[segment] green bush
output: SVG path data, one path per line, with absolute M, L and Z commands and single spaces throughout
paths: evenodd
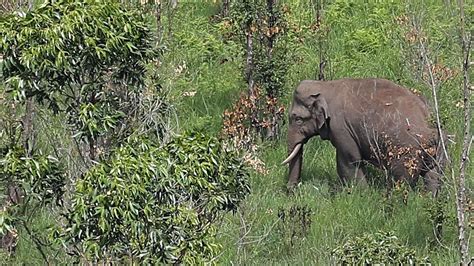
M 248 175 L 241 160 L 235 153 L 227 150 L 218 140 L 199 133 L 193 133 L 173 139 L 169 144 L 161 148 L 142 139 L 132 140 L 114 152 L 109 160 L 95 166 L 78 181 L 72 203 L 64 236 L 67 243 L 72 244 L 74 255 L 96 261 L 131 261 L 145 263 L 181 263 L 192 264 L 206 262 L 215 257 L 219 248 L 214 240 L 215 222 L 221 219 L 225 212 L 236 209 L 238 204 L 249 192 Z
M 13 240 L 12 244 L 2 243 L 2 247 L 13 250 L 16 245 L 17 238 L 18 226 L 24 227 L 32 238 L 36 233 L 27 228 L 32 218 L 40 212 L 45 206 L 53 204 L 62 205 L 62 201 L 66 182 L 66 175 L 63 167 L 58 160 L 52 156 L 42 154 L 38 152 L 32 156 L 27 156 L 24 149 L 20 147 L 0 148 L 0 186 L 7 190 L 5 194 L 0 196 L 0 200 L 2 207 L 0 210 L 0 237 L 3 241 L 6 234 L 11 234 Z
M 43 204 L 51 203 L 53 201 L 61 201 L 65 182 L 65 175 L 58 159 L 51 156 L 44 155 L 40 153 L 31 157 L 27 156 L 22 148 L 13 148 L 11 149 L 4 149 L 5 153 L 1 153 L 0 166 L 0 183 L 19 184 L 24 196 L 31 197 L 37 200 Z
M 360 237 L 351 238 L 342 245 L 335 248 L 332 252 L 337 264 L 363 265 L 382 264 L 387 264 L 392 265 L 396 264 L 403 265 L 409 265 L 429 263 L 428 258 L 421 258 L 417 256 L 415 251 L 407 247 L 391 232 L 380 232 L 373 234 L 365 234 Z

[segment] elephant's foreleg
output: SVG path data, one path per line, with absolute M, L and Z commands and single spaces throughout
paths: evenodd
M 340 178 L 345 186 L 353 180 L 361 185 L 367 185 L 366 178 L 362 168 L 360 156 L 354 154 L 346 153 L 341 151 L 337 151 L 337 171 Z

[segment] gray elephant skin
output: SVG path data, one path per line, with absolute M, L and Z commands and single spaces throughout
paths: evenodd
M 303 146 L 311 137 L 319 135 L 323 140 L 329 140 L 336 149 L 337 172 L 343 184 L 354 181 L 365 184 L 366 180 L 364 167 L 367 162 L 386 171 L 390 185 L 396 180 L 405 180 L 414 185 L 420 176 L 424 177 L 425 185 L 435 196 L 440 186 L 440 150 L 438 145 L 439 135 L 437 130 L 430 121 L 430 110 L 424 99 L 411 91 L 388 80 L 382 79 L 341 79 L 332 81 L 320 81 L 306 80 L 301 82 L 294 92 L 292 105 L 289 111 L 288 146 L 288 157 L 282 164 L 289 164 L 289 173 L 288 188 L 292 188 L 300 182 L 303 157 Z

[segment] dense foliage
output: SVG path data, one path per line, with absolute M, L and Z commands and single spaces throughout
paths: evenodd
M 144 16 L 136 12 L 124 10 L 117 1 L 79 1 L 63 0 L 52 2 L 48 1 L 41 6 L 25 14 L 12 14 L 2 17 L 0 30 L 3 37 L 0 46 L 4 59 L 2 71 L 8 86 L 18 98 L 36 95 L 40 100 L 48 100 L 54 104 L 58 97 L 57 93 L 71 97 L 68 101 L 75 100 L 74 91 L 66 91 L 72 87 L 78 86 L 82 93 L 90 92 L 90 86 L 104 86 L 106 81 L 110 80 L 127 84 L 143 83 L 144 61 L 150 55 L 151 47 L 150 31 Z
M 145 80 L 146 63 L 154 57 L 154 44 L 152 35 L 145 16 L 138 12 L 125 9 L 118 1 L 97 1 L 93 0 L 83 1 L 63 0 L 59 1 L 47 1 L 39 7 L 27 13 L 11 14 L 2 17 L 0 24 L 0 53 L 4 58 L 2 70 L 7 91 L 19 102 L 30 98 L 40 103 L 44 103 L 55 112 L 65 112 L 77 136 L 90 144 L 90 157 L 95 159 L 99 139 L 127 121 L 128 117 L 134 114 Z
M 46 154 L 39 150 L 31 150 L 30 152 L 21 145 L 23 124 L 16 120 L 16 105 L 10 105 L 8 111 L 4 113 L 5 117 L 0 122 L 0 183 L 4 190 L 0 198 L 1 205 L 0 214 L 0 246 L 12 252 L 14 250 L 18 241 L 18 234 L 19 228 L 25 228 L 30 236 L 37 233 L 30 229 L 32 219 L 44 211 L 54 207 L 62 206 L 68 178 L 65 165 L 55 156 Z M 39 240 L 35 236 L 35 240 Z
M 355 237 L 348 240 L 342 245 L 333 250 L 333 254 L 337 264 L 362 265 L 380 264 L 399 265 L 409 265 L 426 264 L 430 262 L 425 258 L 421 258 L 417 256 L 415 251 L 408 248 L 391 232 L 379 232 L 374 234 L 365 234 L 360 237 Z
M 0 235 L 2 238 L 2 246 L 11 250 L 15 247 L 17 240 L 17 227 L 21 222 L 24 227 L 31 223 L 31 218 L 35 216 L 41 208 L 52 204 L 61 205 L 65 188 L 66 180 L 64 168 L 56 157 L 37 154 L 32 157 L 26 155 L 24 149 L 20 147 L 16 147 L 11 149 L 3 149 L 0 154 L 0 183 L 7 187 L 5 197 L 0 197 L 4 203 L 0 212 Z
M 49 263 L 43 249 L 48 245 L 43 236 L 31 228 L 31 219 L 39 215 L 37 204 L 41 207 L 53 200 L 61 202 L 65 183 L 74 181 L 95 161 L 107 156 L 109 151 L 134 131 L 145 133 L 150 130 L 155 131 L 154 137 L 165 134 L 156 117 L 168 108 L 157 96 L 156 81 L 147 81 L 148 67 L 157 54 L 153 33 L 145 15 L 135 10 L 128 9 L 116 1 L 78 1 L 65 0 L 61 1 L 46 1 L 39 6 L 27 12 L 14 12 L 3 15 L 0 21 L 0 44 L 2 88 L 0 101 L 12 109 L 1 109 L 7 123 L 2 123 L 0 134 L 2 138 L 2 170 L 0 182 L 6 187 L 1 215 L 7 223 L 2 223 L 2 246 L 11 249 L 15 243 L 3 244 L 4 239 L 16 239 L 18 228 L 23 228 L 33 240 L 45 263 Z M 44 121 L 51 122 L 60 116 L 62 134 L 76 138 L 75 158 L 59 147 L 53 146 L 58 142 L 37 133 L 37 114 Z M 74 163 L 81 172 L 60 167 Z M 47 124 L 46 131 L 51 134 L 51 128 Z M 62 153 L 70 160 L 59 158 Z M 47 155 L 54 152 L 55 156 Z
M 214 239 L 216 228 L 215 222 L 220 220 L 225 212 L 236 209 L 238 204 L 249 192 L 248 176 L 242 162 L 235 153 L 225 149 L 217 139 L 195 133 L 175 138 L 163 148 L 141 139 L 135 139 L 115 151 L 110 159 L 94 167 L 77 183 L 72 205 L 68 218 L 66 240 L 77 247 L 76 254 L 95 261 L 120 260 L 153 263 L 180 263 L 195 264 L 211 260 L 217 253 L 219 248 Z
M 10 183 L 19 184 L 21 190 L 16 192 L 28 199 L 28 201 L 36 201 L 42 205 L 54 202 L 59 204 L 62 200 L 66 178 L 63 168 L 57 158 L 40 154 L 30 157 L 26 155 L 21 147 L 16 147 L 12 149 L 4 149 L 0 161 L 0 181 L 4 184 Z

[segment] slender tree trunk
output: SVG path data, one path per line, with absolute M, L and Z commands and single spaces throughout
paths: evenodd
M 269 16 L 268 21 L 269 35 L 266 36 L 267 41 L 266 54 L 269 62 L 271 61 L 273 56 L 274 44 L 278 33 L 275 31 L 276 21 L 275 10 L 276 0 L 267 0 L 267 13 Z M 276 117 L 277 108 L 274 106 L 269 106 L 266 108 L 271 108 L 272 115 L 270 119 L 270 126 L 267 130 L 266 139 L 275 139 L 278 135 L 279 128 L 278 127 L 278 117 Z M 266 94 L 271 98 L 276 98 L 277 96 L 275 92 L 281 88 L 270 88 L 270 91 Z
M 267 11 L 269 15 L 268 28 L 269 26 L 270 32 L 270 36 L 267 36 L 267 56 L 271 59 L 273 51 L 274 44 L 276 36 L 277 35 L 273 32 L 275 25 L 276 19 L 274 9 L 276 2 L 276 0 L 267 0 Z
M 428 82 L 432 90 L 436 122 L 437 126 L 437 130 L 443 154 L 449 164 L 450 161 L 449 156 L 447 152 L 444 135 L 441 127 L 441 123 L 437 93 L 439 82 L 435 77 L 433 70 L 432 64 L 428 55 L 428 51 L 425 46 L 425 42 L 420 37 L 419 43 L 420 45 L 421 59 L 424 60 L 426 65 L 429 76 L 429 80 Z
M 255 28 L 254 30 L 253 26 L 254 20 L 249 18 L 246 22 L 244 31 L 246 39 L 246 60 L 245 73 L 246 79 L 248 86 L 248 93 L 250 100 L 250 102 L 253 107 L 257 106 L 256 97 L 254 76 L 254 53 L 253 40 Z M 252 112 L 251 117 L 251 126 L 255 128 L 257 133 L 261 130 L 257 127 L 253 126 L 258 125 L 258 119 L 257 112 Z
M 33 98 L 29 96 L 26 100 L 25 107 L 25 114 L 22 119 L 22 127 L 23 125 L 22 138 L 23 146 L 26 152 L 27 156 L 31 156 L 34 146 L 34 140 L 33 121 L 35 112 L 35 108 Z
M 254 83 L 253 72 L 254 68 L 253 61 L 254 54 L 253 47 L 253 36 L 252 23 L 248 21 L 246 29 L 246 55 L 247 53 L 246 60 L 246 77 L 248 85 L 248 90 L 250 95 L 254 95 Z
M 469 86 L 469 56 L 472 39 L 472 35 L 468 36 L 465 31 L 465 27 L 464 4 L 463 0 L 459 0 L 460 10 L 460 17 L 463 60 L 463 86 L 464 120 L 463 142 L 460 165 L 460 171 L 457 187 L 456 204 L 457 209 L 458 231 L 459 250 L 462 265 L 469 265 L 469 257 L 468 242 L 466 238 L 465 215 L 466 191 L 466 170 L 469 150 L 471 143 L 470 120 L 471 120 L 471 106 Z
M 221 13 L 223 17 L 227 17 L 229 14 L 230 8 L 230 4 L 231 0 L 223 0 L 222 9 Z
M 88 138 L 89 148 L 89 156 L 90 160 L 95 161 L 96 159 L 96 141 L 91 137 Z
M 161 37 L 162 29 L 161 21 L 162 11 L 162 5 L 161 0 L 155 0 L 155 16 L 157 27 L 157 33 L 159 38 Z
M 316 16 L 315 21 L 317 29 L 319 32 L 317 35 L 317 39 L 319 51 L 319 68 L 317 72 L 317 76 L 318 80 L 325 80 L 325 68 L 327 61 L 325 57 L 324 44 L 325 41 L 324 38 L 321 27 L 322 17 L 322 8 L 323 4 L 322 1 L 324 0 L 316 0 Z
M 174 15 L 175 9 L 177 8 L 178 2 L 177 0 L 170 0 L 170 2 L 168 2 L 168 23 L 168 37 L 171 41 L 172 35 L 172 23 Z

